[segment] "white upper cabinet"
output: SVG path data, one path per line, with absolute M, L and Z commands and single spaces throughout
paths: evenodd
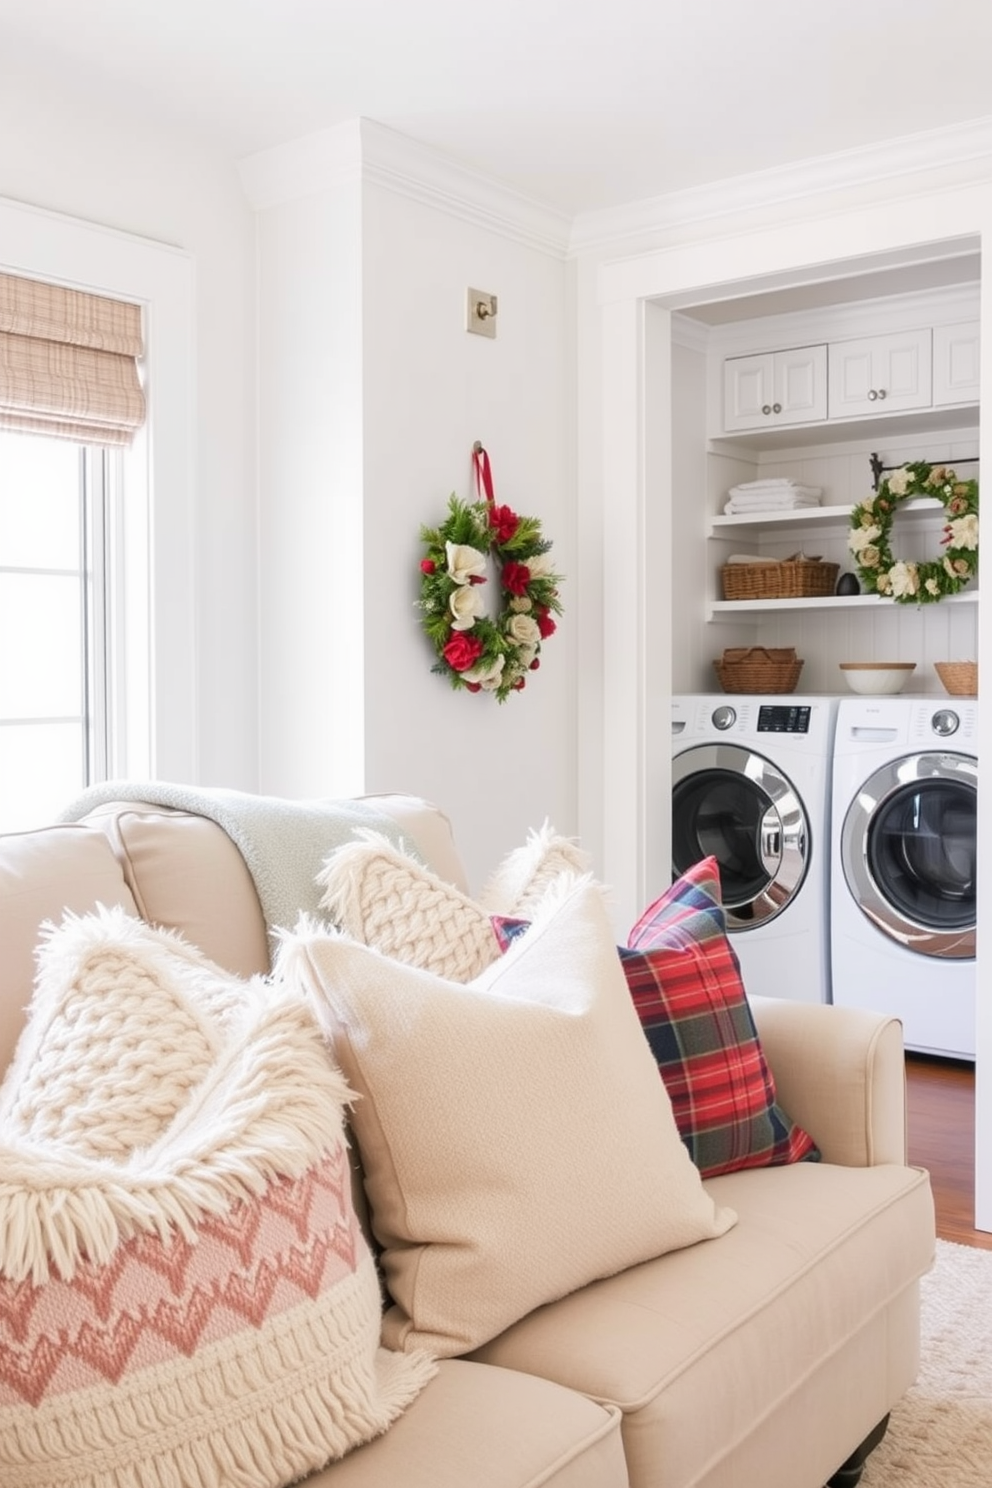
M 933 330 L 933 403 L 935 407 L 978 401 L 979 395 L 979 321 L 969 322 L 935 326 Z
M 824 344 L 756 355 L 728 358 L 724 364 L 724 428 L 729 432 L 823 421 L 827 416 L 827 349 Z
M 931 407 L 932 398 L 932 331 L 928 328 L 834 343 L 828 351 L 828 406 L 830 419 L 895 412 Z

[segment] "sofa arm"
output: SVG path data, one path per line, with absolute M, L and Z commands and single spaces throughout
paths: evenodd
M 811 1133 L 825 1161 L 850 1167 L 906 1162 L 906 1084 L 902 1027 L 897 1019 L 860 1010 L 820 1004 L 798 1004 L 783 999 L 751 997 L 750 1002 L 764 1052 L 774 1078 L 778 1100 L 790 1117 Z

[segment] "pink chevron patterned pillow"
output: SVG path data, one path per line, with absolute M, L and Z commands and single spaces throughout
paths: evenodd
M 189 947 L 115 910 L 53 929 L 41 953 L 36 1003 L 0 1102 L 0 1482 L 23 1488 L 120 1488 L 120 1484 L 181 1483 L 184 1488 L 268 1488 L 288 1484 L 382 1431 L 415 1396 L 436 1368 L 428 1355 L 399 1355 L 380 1348 L 381 1300 L 375 1267 L 352 1206 L 342 1112 L 351 1095 L 304 1003 L 257 981 L 242 984 L 239 1004 L 230 1000 L 231 978 L 215 968 L 220 998 L 206 996 L 211 964 Z M 146 1048 L 174 1055 L 145 1066 L 143 1083 L 126 1077 L 127 1098 L 99 1079 L 79 1087 L 77 1071 L 117 1067 L 132 1077 Z M 77 1105 L 71 1120 L 51 1121 L 72 1085 Z M 119 1123 L 113 1144 L 105 1141 L 108 1109 Z M 193 1075 L 184 1083 L 177 1075 L 185 1053 Z

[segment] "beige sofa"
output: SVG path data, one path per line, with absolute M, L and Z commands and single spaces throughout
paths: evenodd
M 853 1485 L 891 1407 L 914 1379 L 918 1363 L 919 1279 L 933 1259 L 934 1219 L 928 1175 L 905 1164 L 904 1079 L 900 1025 L 867 1013 L 754 998 L 753 1007 L 782 1106 L 816 1138 L 824 1161 L 732 1174 L 709 1181 L 711 1193 L 740 1216 L 736 1226 L 720 1238 L 651 1260 L 536 1311 L 466 1359 L 444 1360 L 437 1375 L 387 1432 L 311 1478 L 315 1488 L 622 1488 L 821 1488 L 827 1481 Z M 82 821 L 0 838 L 0 1070 L 7 1068 L 30 996 L 39 923 L 104 903 L 180 932 L 221 965 L 244 976 L 269 969 L 269 940 L 252 877 L 233 841 L 207 816 L 134 802 L 103 805 Z M 393 818 L 435 872 L 466 888 L 449 824 L 441 812 L 414 797 L 371 798 Z

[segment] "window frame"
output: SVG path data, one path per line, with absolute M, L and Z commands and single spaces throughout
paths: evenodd
M 0 269 L 142 304 L 146 348 L 143 373 L 149 416 L 132 444 L 122 452 L 124 499 L 118 503 L 119 519 L 107 535 L 112 548 L 114 583 L 109 594 L 113 733 L 107 760 L 115 778 L 155 778 L 194 782 L 197 777 L 197 694 L 194 541 L 194 265 L 187 251 L 0 197 Z

